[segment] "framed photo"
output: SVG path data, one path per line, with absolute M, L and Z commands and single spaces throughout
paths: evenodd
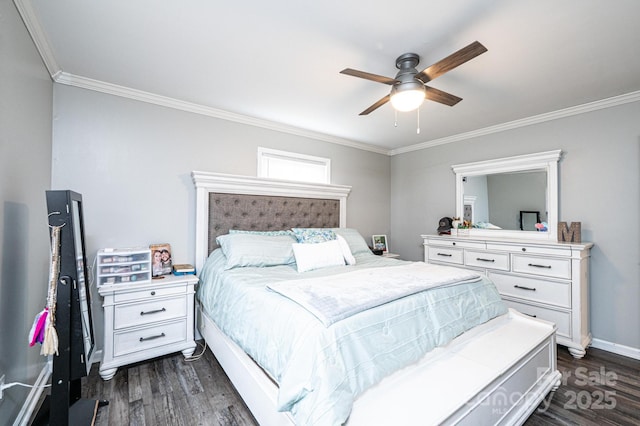
M 384 254 L 388 253 L 388 249 L 387 236 L 385 235 L 373 235 L 372 237 L 373 249 L 378 250 L 382 250 Z
M 152 277 L 157 277 L 170 274 L 172 273 L 172 257 L 170 244 L 151 244 L 150 246 L 152 262 Z

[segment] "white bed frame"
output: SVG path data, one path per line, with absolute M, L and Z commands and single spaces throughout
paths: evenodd
M 530 318 L 511 310 L 508 314 L 494 319 L 463 334 L 446 346 L 433 350 L 419 362 L 391 375 L 359 397 L 355 402 L 348 425 L 354 426 L 377 424 L 421 424 L 518 425 L 523 423 L 550 391 L 559 387 L 561 376 L 556 367 L 555 325 L 547 322 Z M 346 186 L 305 184 L 274 180 L 200 172 L 193 172 L 192 176 L 196 187 L 196 269 L 200 270 L 208 254 L 208 207 L 209 192 L 303 197 L 340 200 L 340 226 L 346 226 L 346 201 L 350 188 Z M 203 313 L 198 304 L 196 318 L 199 331 L 254 416 L 261 425 L 294 425 L 290 414 L 276 411 L 278 387 L 250 357 L 232 341 Z

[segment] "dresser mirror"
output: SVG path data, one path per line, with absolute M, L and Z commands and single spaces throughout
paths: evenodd
M 562 150 L 551 151 L 457 165 L 451 166 L 456 175 L 456 216 L 472 222 L 473 226 L 469 231 L 469 235 L 487 237 L 506 237 L 551 240 L 557 241 L 558 203 L 558 163 Z

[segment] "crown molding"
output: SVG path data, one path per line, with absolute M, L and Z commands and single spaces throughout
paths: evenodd
M 61 69 L 57 63 L 52 49 L 36 15 L 29 0 L 14 0 L 14 3 L 44 63 L 51 77 L 55 82 L 55 78 L 61 71 Z
M 640 91 L 633 92 L 580 105 L 508 122 L 417 144 L 401 148 L 389 150 L 371 145 L 329 135 L 300 128 L 201 105 L 143 91 L 58 71 L 52 78 L 58 83 L 100 92 L 185 111 L 262 128 L 327 142 L 390 156 L 416 151 L 440 145 L 447 144 L 546 122 L 634 102 L 640 101 Z
M 564 109 L 529 117 L 425 142 L 391 150 L 368 144 L 271 121 L 248 116 L 184 101 L 152 93 L 71 74 L 63 71 L 56 61 L 55 56 L 29 0 L 14 0 L 15 5 L 51 77 L 54 82 L 167 107 L 266 129 L 322 141 L 389 156 L 416 151 L 436 146 L 460 141 L 576 115 L 633 102 L 640 101 L 640 91 L 633 92 Z
M 628 103 L 640 101 L 640 91 L 635 91 L 630 93 L 612 97 L 580 105 L 546 113 L 487 127 L 480 129 L 443 138 L 437 139 L 406 147 L 395 149 L 389 151 L 390 156 L 424 149 L 436 146 L 460 141 L 527 126 L 563 118 L 621 105 Z
M 75 75 L 60 71 L 54 78 L 54 82 L 113 95 L 189 112 L 262 128 L 346 146 L 362 150 L 388 155 L 389 150 L 358 142 L 275 122 L 252 117 L 181 100 L 114 84 Z

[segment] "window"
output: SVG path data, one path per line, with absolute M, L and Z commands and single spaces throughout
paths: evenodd
M 258 176 L 278 179 L 330 184 L 330 159 L 289 152 L 258 147 Z

